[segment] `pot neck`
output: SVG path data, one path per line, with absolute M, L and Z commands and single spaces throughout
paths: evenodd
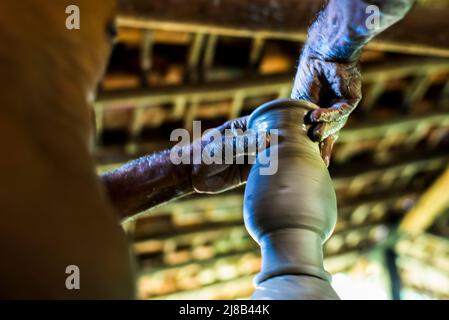
M 261 122 L 267 122 L 269 115 L 270 111 L 290 108 L 293 110 L 298 110 L 304 111 L 304 115 L 305 114 L 310 111 L 315 110 L 319 108 L 318 106 L 310 102 L 304 100 L 284 99 L 278 99 L 266 103 L 258 107 L 250 116 L 248 122 L 248 128 L 254 129 L 260 126 Z M 299 124 L 303 124 L 303 120 L 302 118 L 302 123 Z

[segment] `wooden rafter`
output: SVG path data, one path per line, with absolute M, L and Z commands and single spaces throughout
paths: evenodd
M 416 205 L 403 219 L 400 225 L 400 231 L 413 235 L 416 235 L 426 230 L 435 220 L 439 216 L 449 207 L 449 167 L 432 185 L 421 197 Z

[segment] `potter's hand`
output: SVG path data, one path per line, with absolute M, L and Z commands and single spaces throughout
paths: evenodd
M 257 151 L 263 150 L 269 143 L 269 136 L 263 132 L 258 133 L 247 131 L 247 125 L 248 117 L 244 117 L 229 121 L 221 126 L 206 133 L 201 139 L 196 141 L 192 144 L 192 148 L 202 148 L 202 159 L 198 159 L 199 153 L 197 153 L 197 160 L 202 163 L 192 165 L 192 184 L 195 191 L 199 193 L 219 193 L 239 186 L 246 182 L 251 167 L 244 158 L 246 156 L 255 156 Z M 221 164 L 211 163 L 214 159 L 221 159 Z M 219 138 L 212 141 L 214 134 Z M 226 152 L 229 156 L 225 159 Z M 246 163 L 244 164 L 235 164 L 237 163 Z
M 321 155 L 328 166 L 333 145 L 337 137 L 338 132 L 345 124 L 349 115 L 357 105 L 361 98 L 361 78 L 357 63 L 362 49 L 371 39 L 404 17 L 414 4 L 416 0 L 329 0 L 308 31 L 308 40 L 300 60 L 297 74 L 292 94 L 293 99 L 307 99 L 323 108 L 310 113 L 311 130 L 310 134 L 313 140 L 320 142 Z
M 306 123 L 310 124 L 309 135 L 313 140 L 320 143 L 321 156 L 328 167 L 330 159 L 332 151 L 333 145 L 337 138 L 340 130 L 346 123 L 348 117 L 358 104 L 361 98 L 361 76 L 357 60 L 353 61 L 339 61 L 322 57 L 306 47 L 301 57 L 292 94 L 292 98 L 310 101 L 322 107 L 312 112 L 307 115 Z
M 264 146 L 264 142 L 268 141 L 266 134 L 253 135 L 246 131 L 247 123 L 247 118 L 240 118 L 226 123 L 218 128 L 210 131 L 201 138 L 188 145 L 174 147 L 170 150 L 160 152 L 131 161 L 115 170 L 103 174 L 101 178 L 111 201 L 122 218 L 128 218 L 138 213 L 175 199 L 189 195 L 195 192 L 204 193 L 218 193 L 238 186 L 245 182 L 250 169 L 250 165 L 237 165 L 235 161 L 245 155 L 255 155 L 255 146 L 258 145 L 261 151 Z M 215 160 L 219 158 L 230 161 L 222 164 L 209 164 L 211 160 Z M 188 157 L 186 162 L 182 162 L 184 156 Z M 233 153 L 234 146 L 237 152 Z M 226 153 L 229 157 L 225 159 Z M 183 155 L 179 158 L 179 153 Z

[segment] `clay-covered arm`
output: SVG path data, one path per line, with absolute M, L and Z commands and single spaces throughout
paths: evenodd
M 379 0 L 375 1 L 349 0 L 330 0 L 309 29 L 308 40 L 301 55 L 291 95 L 291 99 L 306 100 L 314 103 L 322 107 L 310 113 L 307 120 L 310 125 L 309 135 L 315 141 L 319 142 L 322 157 L 326 164 L 329 164 L 333 146 L 338 136 L 339 131 L 344 127 L 351 112 L 355 109 L 362 97 L 361 85 L 362 79 L 358 63 L 361 50 L 372 38 L 402 18 L 410 10 L 415 0 Z
M 169 150 L 147 156 L 131 161 L 123 166 L 113 171 L 105 173 L 101 177 L 108 193 L 110 199 L 123 219 L 147 209 L 184 196 L 194 193 L 194 189 L 191 180 L 191 166 L 186 164 L 175 165 L 170 160 L 170 152 Z
M 239 186 L 246 182 L 247 176 L 251 167 L 249 164 L 237 164 L 236 160 L 249 155 L 255 156 L 257 150 L 263 150 L 270 142 L 269 136 L 264 132 L 255 132 L 246 129 L 248 117 L 241 117 L 227 122 L 215 129 L 205 132 L 202 137 L 186 145 L 178 144 L 171 149 L 131 161 L 116 170 L 103 174 L 101 178 L 111 201 L 120 214 L 121 218 L 128 218 L 143 211 L 172 200 L 195 193 L 219 193 Z M 231 155 L 231 163 L 226 162 L 226 155 Z
M 411 8 L 416 0 L 330 0 L 327 5 L 320 13 L 316 20 L 310 28 L 308 34 L 307 48 L 321 57 L 338 61 L 345 61 L 352 60 L 357 58 L 362 48 L 374 37 L 395 23 L 402 19 Z

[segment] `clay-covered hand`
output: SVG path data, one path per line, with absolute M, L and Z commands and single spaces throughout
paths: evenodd
M 361 100 L 361 75 L 357 59 L 339 61 L 339 60 L 326 58 L 306 47 L 301 56 L 292 93 L 292 98 L 310 101 L 320 106 L 321 108 L 309 113 L 307 116 L 306 122 L 311 125 L 309 131 L 309 136 L 315 141 L 320 143 L 321 156 L 328 167 L 334 143 L 338 137 L 338 133 L 346 123 L 349 116 Z
M 329 0 L 308 31 L 308 40 L 301 57 L 291 98 L 308 100 L 322 107 L 310 114 L 310 135 L 313 140 L 320 142 L 321 155 L 328 166 L 332 149 L 339 131 L 345 124 L 351 112 L 355 109 L 361 98 L 361 78 L 358 66 L 358 61 L 362 48 L 374 37 L 403 18 L 413 5 L 416 0 Z M 377 23 L 373 23 L 374 16 L 378 18 Z
M 240 186 L 246 182 L 251 166 L 245 157 L 254 157 L 257 151 L 263 150 L 269 143 L 269 136 L 264 132 L 253 132 L 247 129 L 247 122 L 249 117 L 242 117 L 225 123 L 218 128 L 210 130 L 204 134 L 202 138 L 192 143 L 192 148 L 201 148 L 202 152 L 194 153 L 194 161 L 192 167 L 192 184 L 195 191 L 199 193 L 208 193 L 212 194 L 222 192 Z
M 101 178 L 111 201 L 118 211 L 122 218 L 128 218 L 138 213 L 175 199 L 189 195 L 195 192 L 204 193 L 216 193 L 225 191 L 243 184 L 246 180 L 250 169 L 250 165 L 240 164 L 243 156 L 247 155 L 256 156 L 256 150 L 262 150 L 269 141 L 265 133 L 254 134 L 246 130 L 248 120 L 246 117 L 227 122 L 218 128 L 205 132 L 202 137 L 191 143 L 173 147 L 172 149 L 145 156 L 129 162 L 122 166 L 112 171 L 104 173 Z

